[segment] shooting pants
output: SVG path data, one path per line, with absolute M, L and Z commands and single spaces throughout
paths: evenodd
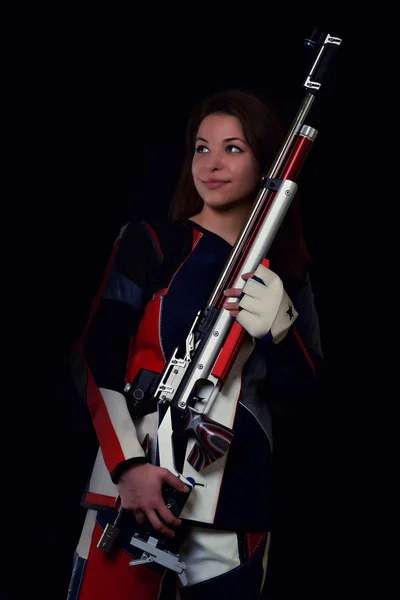
M 115 548 L 108 555 L 96 547 L 106 524 L 114 521 L 116 512 L 111 509 L 103 511 L 88 510 L 78 545 L 76 549 L 67 600 L 220 600 L 225 597 L 231 600 L 259 600 L 266 575 L 270 534 L 260 532 L 236 532 L 218 531 L 201 527 L 187 527 L 183 540 L 179 542 L 179 556 L 187 565 L 185 572 L 188 582 L 187 586 L 182 587 L 175 573 L 162 567 L 151 568 L 147 565 L 129 566 L 129 562 L 135 558 L 139 558 L 142 552 L 129 543 L 133 535 L 138 529 L 134 519 L 122 527 Z

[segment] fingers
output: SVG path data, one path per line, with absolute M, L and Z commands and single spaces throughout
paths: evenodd
M 243 292 L 243 289 L 239 288 L 227 288 L 223 293 L 225 296 L 230 297 L 240 297 Z M 247 272 L 249 273 L 244 273 L 241 277 L 245 280 L 247 280 L 253 276 L 255 272 Z
M 135 509 L 137 510 L 133 510 L 134 516 L 137 523 L 142 524 L 145 522 L 146 518 L 146 516 L 144 512 L 140 509 Z
M 163 522 L 172 527 L 179 527 L 183 521 L 179 518 L 175 517 L 168 507 L 166 505 L 163 501 L 156 509 Z
M 236 318 L 239 313 L 239 302 L 233 302 L 227 301 L 223 303 L 222 308 L 223 308 L 229 311 L 231 317 Z M 240 298 L 244 290 L 237 288 L 229 288 L 224 291 L 224 295 L 230 297 L 235 297 Z
M 166 504 L 162 494 L 162 483 L 167 482 L 170 486 L 183 493 L 187 493 L 191 490 L 184 482 L 167 469 L 149 465 L 147 465 L 147 471 L 146 476 L 137 478 L 134 482 L 135 486 L 126 490 L 126 499 L 124 493 L 121 492 L 121 500 L 122 506 L 132 512 L 138 524 L 144 524 L 148 520 L 154 530 L 165 536 L 174 537 L 174 531 L 169 527 L 177 527 L 181 525 L 182 521 L 174 515 Z
M 229 311 L 231 317 L 236 318 L 239 313 L 239 302 L 225 301 L 221 307 Z M 225 296 L 232 298 L 237 297 L 235 298 L 240 298 L 243 292 L 243 290 L 239 288 L 228 288 L 223 292 Z
M 178 491 L 186 493 L 190 491 L 189 487 L 184 484 L 184 482 L 177 477 L 171 472 L 167 469 L 164 469 L 163 478 L 164 481 L 168 483 L 172 486 Z
M 230 302 L 226 301 L 221 307 L 229 311 L 231 317 L 236 318 L 239 314 L 240 307 L 239 306 L 239 302 Z M 243 289 L 239 288 L 228 288 L 222 293 L 226 296 L 232 298 L 241 298 L 243 293 Z M 246 281 L 254 275 L 254 272 L 250 272 L 244 273 L 241 277 Z
M 230 297 L 240 297 L 241 293 L 242 295 L 243 290 L 239 288 L 227 288 L 223 293 L 225 296 Z
M 222 306 L 222 307 L 228 310 L 239 310 L 239 302 L 230 302 L 226 301 Z
M 225 302 L 221 307 L 229 311 L 230 315 L 235 318 L 236 318 L 239 313 L 239 303 L 227 302 Z
M 147 512 L 147 516 L 150 522 L 154 529 L 160 533 L 169 537 L 174 537 L 175 533 L 164 524 L 162 522 L 157 515 L 155 511 L 156 510 L 151 510 Z
M 140 509 L 134 509 L 133 512 L 135 519 L 138 524 L 144 524 L 147 518 L 156 530 L 166 535 L 173 536 L 174 532 L 167 527 L 168 524 L 172 527 L 178 527 L 182 524 L 182 520 L 174 516 L 173 514 L 165 504 L 163 499 L 161 497 L 159 502 L 154 509 L 150 509 L 145 512 Z

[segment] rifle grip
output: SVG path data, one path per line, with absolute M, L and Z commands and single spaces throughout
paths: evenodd
M 194 486 L 194 479 L 193 481 L 193 487 L 187 486 L 190 487 L 189 492 L 181 492 L 177 491 L 174 487 L 169 484 L 165 482 L 162 485 L 162 494 L 166 505 L 170 510 L 175 517 L 179 517 Z

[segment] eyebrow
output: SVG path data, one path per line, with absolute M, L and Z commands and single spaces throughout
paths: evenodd
M 222 140 L 225 142 L 230 142 L 236 140 L 238 140 L 247 145 L 247 144 L 242 138 L 238 137 L 229 137 Z M 199 140 L 209 143 L 206 139 L 201 137 L 197 137 L 196 140 L 197 141 Z

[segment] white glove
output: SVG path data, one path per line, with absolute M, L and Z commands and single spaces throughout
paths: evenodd
M 239 303 L 239 313 L 236 319 L 248 333 L 255 338 L 276 343 L 282 341 L 297 318 L 298 314 L 284 289 L 282 281 L 279 276 L 265 266 L 260 264 L 254 273 L 253 277 L 249 278 L 243 288 L 243 296 Z M 262 283 L 252 278 L 257 277 Z

